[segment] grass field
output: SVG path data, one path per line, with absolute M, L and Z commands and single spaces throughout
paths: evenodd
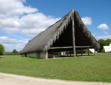
M 24 75 L 36 77 L 51 78 L 55 79 L 70 80 L 88 81 L 98 81 L 111 82 L 111 53 L 104 53 L 102 54 L 98 54 L 94 56 L 75 57 L 69 58 L 65 58 L 51 59 L 47 60 L 34 58 L 31 58 L 19 56 L 5 56 L 4 58 L 0 58 L 0 72 L 10 73 Z

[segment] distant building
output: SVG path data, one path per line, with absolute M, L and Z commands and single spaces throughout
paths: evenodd
M 108 45 L 110 46 L 103 46 L 105 52 L 111 52 L 111 44 Z
M 96 54 L 98 52 L 94 50 L 96 49 L 92 48 L 88 50 L 90 51 L 90 52 L 94 54 Z

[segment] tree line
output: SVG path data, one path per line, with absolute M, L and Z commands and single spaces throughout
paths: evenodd
M 20 53 L 15 49 L 13 49 L 12 52 L 5 52 L 5 49 L 3 45 L 1 43 L 0 46 L 0 55 L 18 55 Z
M 111 43 L 111 39 L 105 39 L 107 40 L 101 39 L 99 39 L 98 42 L 100 45 L 100 50 L 99 48 L 98 52 L 103 52 L 104 50 L 103 51 L 103 46 L 107 46 Z M 0 45 L 0 55 L 5 55 L 3 54 L 10 55 L 16 55 L 20 53 L 15 49 L 14 48 L 12 52 L 5 52 L 4 46 L 1 44 Z

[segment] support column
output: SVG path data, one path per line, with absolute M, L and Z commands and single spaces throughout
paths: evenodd
M 89 47 L 88 49 L 88 57 L 89 55 Z
M 48 57 L 48 51 L 46 50 L 45 58 L 47 61 Z
M 94 56 L 96 53 L 95 48 L 94 50 Z
M 73 44 L 73 48 L 74 58 L 76 56 L 76 52 L 75 41 L 75 35 L 74 22 L 74 17 L 72 17 L 72 32 Z
M 83 53 L 82 52 L 82 47 L 81 50 L 81 57 Z
M 68 50 L 67 52 L 67 58 L 68 56 Z
M 71 50 L 70 52 L 70 58 L 71 56 Z

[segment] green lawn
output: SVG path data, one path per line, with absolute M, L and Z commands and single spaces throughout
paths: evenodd
M 105 53 L 103 54 L 98 54 L 94 56 L 75 57 L 69 58 L 65 58 L 51 59 L 47 60 L 34 58 L 31 58 L 19 56 L 7 56 L 3 58 L 0 58 L 0 72 L 10 73 L 24 75 L 36 77 L 51 78 L 57 79 L 70 80 L 88 81 L 98 81 L 111 82 L 111 53 Z

